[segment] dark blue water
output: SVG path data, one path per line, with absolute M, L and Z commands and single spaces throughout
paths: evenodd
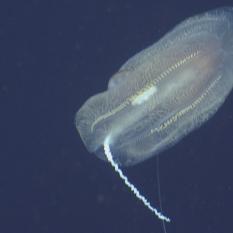
M 233 5 L 233 1 L 216 0 L 202 1 L 135 1 L 131 0 L 89 1 L 72 0 L 60 1 L 15 1 L 1 2 L 0 27 L 0 233 L 144 233 L 163 232 L 161 222 L 150 213 L 128 190 L 109 165 L 87 152 L 74 126 L 74 114 L 88 97 L 105 89 L 109 78 L 129 57 L 157 40 L 179 22 L 192 15 L 224 5 Z M 172 223 L 166 225 L 168 233 L 214 233 L 233 232 L 232 220 L 233 208 L 233 97 L 233 92 L 217 114 L 206 124 L 169 150 L 161 154 L 159 163 L 162 201 L 164 212 L 172 219 Z M 138 186 L 154 205 L 158 207 L 158 186 L 156 182 L 156 157 L 137 166 L 124 169 L 130 180 Z

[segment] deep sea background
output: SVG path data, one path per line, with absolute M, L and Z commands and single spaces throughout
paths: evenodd
M 0 6 L 0 233 L 158 233 L 163 232 L 161 222 L 150 213 L 132 194 L 109 165 L 87 152 L 75 128 L 74 121 L 75 113 L 90 96 L 106 89 L 109 78 L 130 57 L 157 40 L 181 21 L 188 17 L 207 10 L 226 5 L 233 5 L 233 1 L 215 0 L 170 1 L 166 0 L 123 0 L 96 1 L 84 0 L 47 0 L 15 1 L 1 1 Z M 176 145 L 160 155 L 159 167 L 163 210 L 172 219 L 172 223 L 166 225 L 167 233 L 233 233 L 233 133 L 233 92 L 214 117 L 198 130 L 192 133 Z M 158 207 L 158 185 L 156 181 L 156 157 L 136 166 L 123 169 L 129 178 L 148 198 L 154 205 Z

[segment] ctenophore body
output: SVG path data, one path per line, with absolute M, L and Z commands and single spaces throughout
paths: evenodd
M 76 126 L 85 145 L 89 151 L 95 153 L 102 159 L 106 159 L 103 150 L 103 145 L 107 137 L 115 161 L 120 165 L 133 165 L 153 156 L 177 142 L 210 118 L 220 107 L 232 89 L 233 83 L 233 8 L 222 8 L 189 18 L 181 23 L 157 42 L 130 58 L 109 81 L 107 90 L 88 99 L 76 114 Z

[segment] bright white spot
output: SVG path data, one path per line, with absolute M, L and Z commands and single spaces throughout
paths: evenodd
M 132 105 L 139 105 L 148 100 L 153 94 L 157 92 L 157 87 L 155 86 L 153 86 L 149 88 L 141 94 L 136 97 L 132 102 Z

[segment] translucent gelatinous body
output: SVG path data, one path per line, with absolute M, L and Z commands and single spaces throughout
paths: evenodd
M 210 118 L 222 104 L 232 88 L 233 84 L 233 8 L 222 8 L 187 19 L 172 30 L 156 43 L 129 59 L 109 81 L 108 90 L 92 97 L 81 107 L 76 116 L 76 125 L 83 141 L 89 151 L 98 154 L 101 158 L 106 159 L 103 150 L 104 140 L 108 137 L 114 160 L 120 165 L 132 165 L 153 156 L 176 142 Z

